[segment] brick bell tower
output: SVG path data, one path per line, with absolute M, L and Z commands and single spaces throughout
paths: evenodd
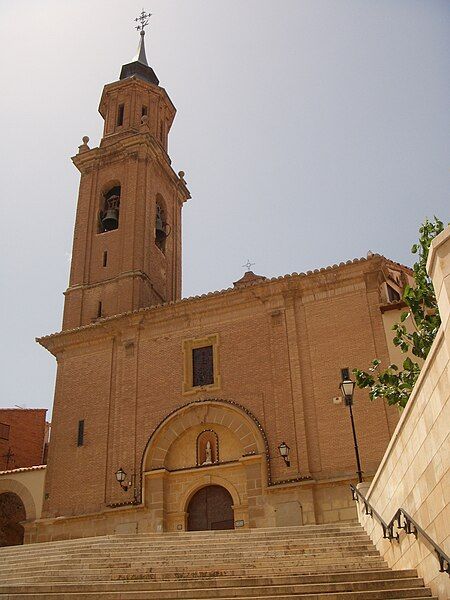
M 144 42 L 145 30 L 149 16 L 143 12 L 139 19 L 140 41 L 135 59 L 122 67 L 119 80 L 104 87 L 100 102 L 99 111 L 104 120 L 103 136 L 98 148 L 88 148 L 89 138 L 85 137 L 77 155 L 72 159 L 81 174 L 73 247 L 69 286 L 65 293 L 63 329 L 70 329 L 89 324 L 101 318 L 179 299 L 181 294 L 181 211 L 183 203 L 191 198 L 181 171 L 177 176 L 172 168 L 168 152 L 168 135 L 176 113 L 176 109 L 147 61 Z

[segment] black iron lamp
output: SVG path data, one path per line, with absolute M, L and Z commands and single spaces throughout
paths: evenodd
M 348 378 L 347 378 L 342 381 L 340 385 L 340 389 L 344 399 L 346 406 L 351 406 L 353 403 L 353 396 L 356 383 Z
M 289 457 L 290 451 L 290 447 L 283 441 L 278 447 L 280 454 L 284 461 L 286 465 L 286 466 L 290 467 L 290 462 Z
M 130 482 L 125 483 L 127 476 L 126 472 L 121 468 L 120 468 L 115 472 L 116 479 L 124 491 L 128 491 L 128 490 L 132 483 Z
M 349 373 L 349 369 L 342 369 L 342 381 L 339 387 L 344 399 L 345 405 L 349 407 L 353 437 L 357 468 L 358 482 L 362 484 L 363 480 L 358 445 L 354 420 L 352 407 L 353 405 L 353 396 L 356 383 L 350 379 Z

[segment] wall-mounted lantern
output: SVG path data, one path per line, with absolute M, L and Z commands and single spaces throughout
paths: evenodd
M 132 484 L 132 481 L 130 481 L 126 482 L 127 475 L 125 471 L 121 468 L 120 468 L 116 471 L 115 476 L 117 481 L 120 485 L 124 491 L 128 491 Z
M 289 457 L 290 451 L 290 447 L 283 441 L 278 447 L 280 454 L 284 461 L 286 465 L 286 466 L 290 467 L 290 462 Z

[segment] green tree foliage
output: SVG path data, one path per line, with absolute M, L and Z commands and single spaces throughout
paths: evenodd
M 426 264 L 431 242 L 444 228 L 443 223 L 435 217 L 433 221 L 426 219 L 419 230 L 419 240 L 411 249 L 412 253 L 417 255 L 417 260 L 413 266 L 414 286 L 406 286 L 403 295 L 403 300 L 406 305 L 406 309 L 401 315 L 400 322 L 395 324 L 392 328 L 394 332 L 393 344 L 403 352 L 410 354 L 404 361 L 401 370 L 396 364 L 391 364 L 383 371 L 380 359 L 374 359 L 368 371 L 353 369 L 358 388 L 369 388 L 370 399 L 383 398 L 391 405 L 397 404 L 404 408 L 420 373 L 421 364 L 409 357 L 412 356 L 423 360 L 427 357 L 441 322 L 432 282 L 426 270 Z

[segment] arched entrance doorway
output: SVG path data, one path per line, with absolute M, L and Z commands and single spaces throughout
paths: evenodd
M 188 505 L 188 531 L 217 530 L 234 529 L 233 499 L 231 495 L 224 487 L 217 485 L 212 485 L 201 488 L 193 495 Z
M 26 514 L 24 504 L 18 495 L 12 492 L 0 493 L 0 546 L 10 546 L 23 544 L 24 534 L 24 529 L 20 522 L 26 520 Z

